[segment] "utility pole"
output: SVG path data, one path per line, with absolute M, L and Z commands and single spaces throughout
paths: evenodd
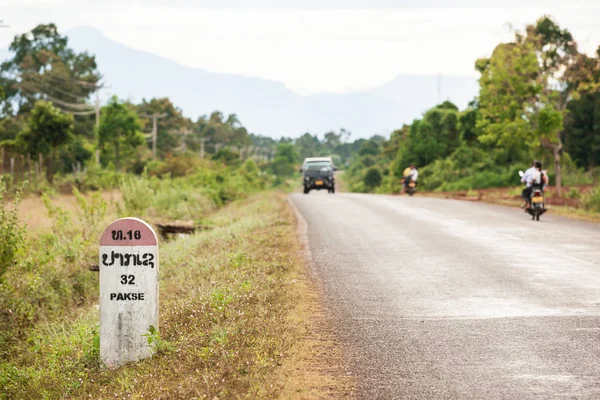
M 165 113 L 158 113 L 156 112 L 152 114 L 142 114 L 141 116 L 145 118 L 152 118 L 153 122 L 153 128 L 151 133 L 152 143 L 152 147 L 153 159 L 156 160 L 157 156 L 157 120 L 165 117 L 168 115 Z
M 200 138 L 201 147 L 200 148 L 200 158 L 203 159 L 205 158 L 205 143 L 208 138 L 207 137 L 204 137 Z
M 99 92 L 97 89 L 96 93 L 95 114 L 95 120 L 96 136 L 97 140 L 99 140 L 99 136 L 100 116 L 100 99 Z M 97 165 L 100 165 L 100 152 L 99 148 L 96 148 L 95 153 L 95 160 Z
M 99 129 L 100 119 L 100 100 L 99 91 L 96 91 L 96 95 L 95 112 L 95 123 L 96 129 Z

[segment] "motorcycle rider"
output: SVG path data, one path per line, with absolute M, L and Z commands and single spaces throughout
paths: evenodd
M 405 192 L 408 186 L 411 181 L 415 183 L 416 184 L 418 177 L 418 171 L 415 166 L 414 164 L 410 164 L 408 168 L 405 169 L 403 175 L 404 175 L 403 188 L 403 193 Z
M 540 171 L 541 177 L 541 181 L 540 183 L 542 187 L 542 190 L 545 190 L 549 183 L 549 178 L 546 171 L 542 169 L 542 164 L 540 161 L 536 161 L 536 169 Z
M 525 208 L 526 212 L 531 205 L 530 201 L 531 194 L 534 188 L 538 188 L 543 191 L 548 184 L 549 179 L 545 171 L 542 170 L 542 163 L 536 160 L 533 164 L 534 168 L 527 177 L 526 183 L 528 186 L 529 190 L 528 192 L 529 194 L 526 200 L 528 207 Z M 523 178 L 526 178 L 525 174 Z M 525 189 L 523 192 L 525 193 Z
M 532 178 L 534 174 L 538 171 L 535 164 L 540 162 L 534 159 L 530 168 L 525 171 L 521 179 L 521 182 L 526 184 L 525 188 L 522 192 L 522 196 L 525 202 L 521 208 L 527 209 L 530 205 L 530 199 L 532 191 Z

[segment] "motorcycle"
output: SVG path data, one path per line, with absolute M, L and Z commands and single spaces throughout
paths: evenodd
M 545 206 L 545 198 L 543 189 L 543 185 L 533 185 L 530 197 L 530 206 L 524 210 L 532 216 L 532 220 L 536 220 L 539 221 L 541 215 L 545 213 L 547 210 Z M 519 176 L 524 177 L 524 172 L 519 170 Z
M 405 192 L 409 194 L 409 196 L 413 196 L 416 190 L 416 182 L 410 180 L 406 186 L 405 184 Z M 401 181 L 404 186 L 406 179 L 404 179 Z

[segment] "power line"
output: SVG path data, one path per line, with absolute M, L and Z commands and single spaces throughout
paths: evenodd
M 56 91 L 65 96 L 69 96 L 73 98 L 85 101 L 85 97 L 76 95 L 63 90 L 55 86 L 48 87 L 47 83 L 44 78 L 57 78 L 54 80 L 59 80 L 64 84 L 69 84 L 76 87 L 82 81 L 69 81 L 63 78 L 46 75 L 29 75 L 27 80 L 20 82 L 21 86 L 32 92 L 41 94 L 64 111 L 76 116 L 89 116 L 95 114 L 96 118 L 95 125 L 98 129 L 100 118 L 100 106 L 99 89 L 107 87 L 104 83 L 100 84 L 95 84 L 96 101 L 94 105 L 83 103 L 73 103 L 58 99 L 47 92 L 52 91 Z M 37 83 L 35 83 L 37 78 Z
M 54 86 L 49 86 L 50 84 L 45 81 L 44 77 L 36 74 L 34 75 L 28 76 L 28 79 L 37 80 L 38 84 L 41 84 L 43 88 L 47 88 L 57 92 L 65 96 L 69 96 L 79 102 L 84 102 L 86 99 L 86 97 L 74 94 L 66 91 L 58 87 Z
M 85 112 L 81 111 L 65 111 L 67 112 L 76 116 L 88 116 L 96 114 L 96 113 L 95 109 L 90 111 Z M 62 110 L 64 111 L 66 110 Z
M 93 106 L 92 106 L 88 104 L 82 104 L 72 103 L 66 102 L 49 95 L 46 93 L 44 93 L 49 100 L 57 104 L 67 108 L 71 108 L 78 111 L 92 111 L 94 110 Z
M 97 90 L 103 88 L 103 84 L 99 85 L 97 85 L 97 83 L 90 82 L 77 79 L 69 79 L 61 77 L 54 75 L 48 75 L 44 74 L 47 78 L 56 80 L 61 81 L 64 83 L 73 85 L 77 85 L 91 89 Z
M 193 133 L 194 133 L 192 130 L 188 129 L 183 129 L 178 130 L 172 130 L 167 133 L 172 134 L 180 136 L 188 136 Z M 185 138 L 183 138 L 180 146 L 174 149 L 176 151 L 180 151 L 185 153 L 187 150 L 187 144 L 185 140 Z
M 69 108 L 80 111 L 86 111 L 90 110 L 91 106 L 87 104 L 79 103 L 70 103 L 56 98 L 50 95 L 46 92 L 42 90 L 39 86 L 25 82 L 22 82 L 20 86 L 25 89 L 33 93 L 38 93 L 46 98 L 46 99 L 59 106 Z

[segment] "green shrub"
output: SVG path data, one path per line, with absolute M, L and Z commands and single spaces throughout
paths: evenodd
M 382 185 L 376 189 L 376 193 L 383 194 L 393 193 L 396 194 L 401 192 L 402 188 L 401 180 L 393 175 L 388 175 L 383 178 Z
M 128 216 L 133 217 L 140 217 L 145 214 L 145 213 L 152 204 L 154 192 L 151 187 L 148 178 L 141 176 L 143 177 L 132 177 L 121 180 L 121 190 L 124 209 L 121 211 Z
M 375 167 L 372 167 L 368 169 L 366 174 L 364 178 L 364 186 L 369 192 L 376 188 L 380 186 L 382 182 L 382 175 L 379 169 Z
M 25 232 L 24 224 L 20 221 L 18 216 L 17 207 L 20 202 L 20 191 L 16 194 L 12 207 L 8 207 L 5 201 L 6 189 L 6 183 L 0 178 L 0 283 L 3 276 L 6 272 L 15 262 L 17 254 L 23 245 Z
M 149 176 L 157 176 L 162 177 L 166 176 L 177 177 L 182 177 L 191 174 L 200 167 L 202 160 L 194 155 L 187 154 L 175 157 L 171 156 L 162 161 L 157 161 L 157 160 L 149 162 L 146 167 Z
M 28 337 L 30 328 L 40 321 L 62 315 L 74 306 L 84 304 L 95 299 L 98 287 L 97 277 L 84 267 L 97 260 L 97 235 L 87 234 L 88 239 L 81 233 L 89 228 L 72 223 L 71 215 L 61 207 L 53 204 L 48 196 L 44 194 L 43 199 L 49 215 L 52 219 L 52 231 L 23 236 L 22 249 L 17 261 L 5 272 L 4 281 L 0 286 L 0 310 L 8 310 L 0 315 L 0 359 L 6 354 L 13 351 L 13 344 Z
M 105 190 L 118 188 L 124 178 L 124 174 L 115 171 L 111 168 L 103 168 L 92 162 L 86 169 L 81 185 L 80 190 Z
M 581 193 L 580 192 L 577 188 L 573 187 L 572 187 L 566 195 L 569 198 L 574 199 L 578 199 L 581 197 Z
M 585 210 L 592 212 L 600 213 L 600 186 L 597 186 L 584 196 L 582 200 L 582 205 Z
M 183 220 L 195 220 L 206 213 L 215 209 L 216 205 L 209 197 L 203 194 L 201 189 L 196 189 L 177 184 L 177 182 L 170 181 L 162 182 L 162 187 L 153 195 L 152 202 L 152 209 L 153 217 L 160 219 Z
M 221 148 L 213 155 L 212 159 L 220 162 L 226 165 L 235 166 L 239 165 L 241 161 L 240 154 L 237 152 L 227 148 Z

